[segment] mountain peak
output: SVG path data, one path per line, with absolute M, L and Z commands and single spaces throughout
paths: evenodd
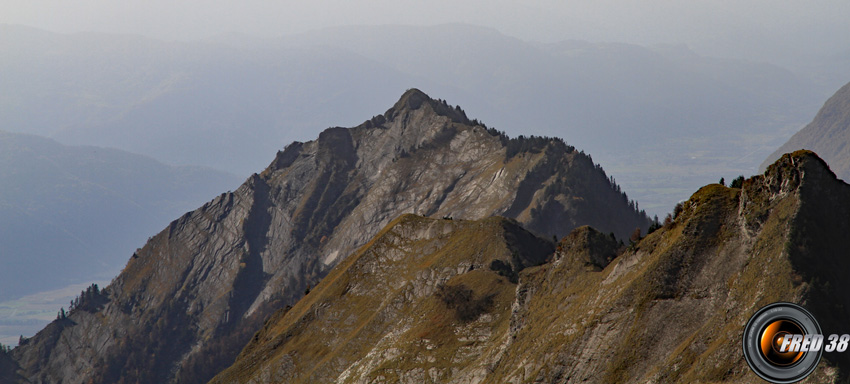
M 814 152 L 809 150 L 799 150 L 783 155 L 771 165 L 767 169 L 764 175 L 768 180 L 774 180 L 781 185 L 781 190 L 790 190 L 798 187 L 800 181 L 810 178 L 816 178 L 837 179 L 836 175 L 825 161 Z
M 422 91 L 416 88 L 411 88 L 404 92 L 398 101 L 385 113 L 385 117 L 389 120 L 401 115 L 405 112 L 417 111 L 426 106 L 430 107 L 430 111 L 438 115 L 447 117 L 456 123 L 471 124 L 470 120 L 459 106 L 451 106 L 444 100 L 435 100 Z
M 571 263 L 583 270 L 600 271 L 606 267 L 617 255 L 619 245 L 614 237 L 602 233 L 590 226 L 585 225 L 575 229 L 560 241 L 555 257 L 559 260 L 565 259 L 567 263 Z
M 399 109 L 406 108 L 414 110 L 420 108 L 423 102 L 427 102 L 434 101 L 429 96 L 420 90 L 416 88 L 410 88 L 402 94 L 399 100 L 395 105 L 394 108 Z
M 396 220 L 365 246 L 327 275 L 304 300 L 272 317 L 243 350 L 236 363 L 210 382 L 215 383 L 271 381 L 304 382 L 371 382 L 377 376 L 388 382 L 419 383 L 427 380 L 443 382 L 563 382 L 565 377 L 574 382 L 760 382 L 740 356 L 740 331 L 755 310 L 771 302 L 803 303 L 826 329 L 841 329 L 850 315 L 850 283 L 847 279 L 850 223 L 850 186 L 830 177 L 824 163 L 812 151 L 799 151 L 783 156 L 767 173 L 748 179 L 740 189 L 711 183 L 695 193 L 673 220 L 627 248 L 593 227 L 579 226 L 561 241 L 550 259 L 551 244 L 504 219 L 452 220 L 408 215 Z M 834 356 L 808 381 L 830 383 L 847 376 L 850 359 Z M 518 249 L 528 249 L 537 244 L 541 249 L 523 258 L 525 265 L 514 261 Z M 515 247 L 513 238 L 525 236 L 524 247 Z M 636 358 L 635 350 L 657 359 Z
M 585 223 L 624 238 L 637 227 L 645 229 L 649 221 L 589 157 L 552 138 L 512 138 L 469 121 L 461 109 L 411 88 L 385 115 L 376 116 L 355 128 L 332 127 L 322 132 L 316 140 L 289 144 L 261 174 L 250 177 L 242 186 L 181 217 L 139 249 L 108 288 L 110 302 L 94 313 L 77 310 L 68 315 L 75 325 L 39 334 L 14 354 L 23 376 L 58 381 L 63 377 L 81 377 L 80 382 L 118 382 L 130 372 L 143 372 L 131 379 L 141 382 L 206 382 L 218 367 L 228 366 L 273 309 L 295 303 L 321 280 L 336 265 L 356 262 L 359 250 L 399 216 L 412 213 L 420 216 L 405 216 L 385 235 L 387 250 L 393 247 L 391 240 L 425 236 L 440 244 L 445 229 L 465 228 L 470 235 L 454 237 L 456 248 L 471 250 L 470 255 L 493 256 L 487 246 L 502 243 L 503 258 L 482 260 L 464 285 L 471 285 L 480 276 L 493 283 L 507 279 L 509 284 L 500 285 L 502 309 L 509 310 L 514 293 L 519 271 L 551 252 L 551 243 L 536 236 L 560 236 Z M 477 290 L 473 304 L 488 307 L 490 290 Z M 461 274 L 470 264 L 444 266 Z M 490 228 L 491 238 L 480 238 L 482 223 Z M 445 295 L 465 295 L 468 291 L 455 284 L 456 290 Z M 517 220 L 485 219 L 499 215 Z M 129 346 L 144 346 L 138 355 Z M 139 360 L 135 356 L 156 356 L 150 360 Z M 501 317 L 506 330 L 510 316 Z M 73 339 L 57 344 L 56 337 Z M 145 328 L 144 324 L 159 324 L 153 329 Z M 83 372 L 76 367 L 97 367 Z M 473 238 L 475 247 L 466 245 Z
M 789 159 L 794 164 L 798 166 L 813 166 L 822 168 L 825 170 L 829 170 L 830 168 L 826 161 L 819 156 L 818 154 L 811 150 L 801 149 L 785 155 L 780 160 Z

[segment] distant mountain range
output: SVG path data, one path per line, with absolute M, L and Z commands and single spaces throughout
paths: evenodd
M 315 141 L 290 143 L 261 174 L 254 174 L 234 192 L 225 193 L 174 221 L 130 257 L 127 265 L 108 287 L 81 295 L 75 307 L 10 352 L 0 352 L 0 379 L 16 382 L 118 383 L 125 382 L 237 383 L 502 382 L 761 382 L 741 357 L 741 329 L 757 308 L 778 301 L 801 303 L 815 315 L 826 333 L 840 332 L 850 314 L 846 232 L 850 231 L 850 185 L 838 180 L 823 160 L 809 150 L 785 154 L 760 175 L 742 181 L 739 186 L 706 185 L 677 207 L 669 220 L 648 230 L 649 220 L 589 156 L 558 139 L 536 136 L 511 138 L 468 117 L 462 109 L 412 88 L 389 109 L 352 128 L 328 128 Z M 841 383 L 850 373 L 850 357 L 827 353 L 810 381 Z
M 838 177 L 846 181 L 850 181 L 850 82 L 838 90 L 833 96 L 829 98 L 811 122 L 793 136 L 783 145 L 768 157 L 762 165 L 763 169 L 784 153 L 800 149 L 806 149 L 815 151 L 828 162 L 832 170 L 836 173 Z
M 555 138 L 533 137 L 510 138 L 467 117 L 463 110 L 414 89 L 407 91 L 390 109 L 353 128 L 331 128 L 322 132 L 317 140 L 288 144 L 262 173 L 253 175 L 236 191 L 225 193 L 171 223 L 131 257 L 122 272 L 104 290 L 11 351 L 22 376 L 31 381 L 62 382 L 204 382 L 229 364 L 271 312 L 295 303 L 335 265 L 348 262 L 347 257 L 368 244 L 379 231 L 405 213 L 426 216 L 441 222 L 454 222 L 492 241 L 491 248 L 480 248 L 479 244 L 454 243 L 447 237 L 455 225 L 440 225 L 425 229 L 421 234 L 405 233 L 393 247 L 404 251 L 411 241 L 432 251 L 451 244 L 444 252 L 462 257 L 466 249 L 481 249 L 480 263 L 501 262 L 490 265 L 513 282 L 522 268 L 542 262 L 557 238 L 582 225 L 594 225 L 611 241 L 624 240 L 637 230 L 645 234 L 650 221 L 589 156 Z M 485 224 L 463 223 L 466 219 L 480 220 L 495 215 L 506 216 Z M 492 226 L 504 228 L 503 238 L 487 237 Z M 439 239 L 430 246 L 416 242 L 417 237 Z M 386 268 L 377 263 L 367 268 Z
M 772 65 L 701 57 L 686 48 L 576 42 L 533 44 L 470 26 L 340 28 L 269 40 L 230 36 L 193 43 L 164 42 L 137 37 L 94 34 L 64 35 L 0 24 L 0 86 L 0 120 L 5 130 L 39 134 L 0 133 L 0 261 L 4 296 L 13 297 L 37 287 L 56 287 L 126 266 L 108 286 L 81 296 L 70 310 L 10 352 L 0 351 L 0 382 L 120 383 L 125 382 L 512 382 L 759 382 L 740 357 L 740 331 L 750 314 L 765 303 L 786 301 L 805 304 L 827 328 L 839 332 L 850 312 L 846 235 L 850 228 L 850 190 L 813 151 L 776 154 L 763 172 L 734 188 L 709 184 L 681 202 L 667 224 L 651 226 L 644 209 L 663 214 L 707 180 L 744 174 L 812 115 L 822 99 L 820 86 Z M 812 122 L 782 149 L 816 144 L 840 178 L 846 166 L 847 85 L 830 99 Z M 850 357 L 827 355 L 812 381 L 840 382 L 850 376 Z M 146 155 L 174 164 L 201 164 L 245 174 L 260 170 L 276 150 L 273 161 L 234 190 L 240 178 L 205 168 L 168 166 Z M 415 89 L 396 95 L 414 84 L 461 103 L 475 116 L 487 116 L 487 124 L 467 116 L 467 111 Z M 392 107 L 364 121 L 363 111 L 381 111 L 396 100 Z M 610 171 L 633 192 L 628 197 Z M 71 145 L 85 143 L 123 149 Z
M 85 144 L 114 147 L 145 154 L 171 164 L 199 164 L 243 175 L 261 170 L 267 160 L 263 156 L 294 140 L 308 140 L 330 125 L 355 125 L 363 111 L 375 111 L 393 102 L 400 92 L 414 86 L 459 103 L 485 122 L 512 135 L 527 134 L 567 137 L 575 147 L 594 154 L 649 212 L 661 215 L 699 186 L 719 178 L 753 173 L 758 163 L 812 116 L 828 91 L 808 79 L 769 64 L 702 57 L 683 46 L 641 47 L 632 45 L 570 41 L 553 44 L 528 43 L 488 29 L 464 25 L 356 27 L 331 29 L 270 40 L 231 36 L 192 43 L 165 42 L 127 35 L 80 34 L 64 35 L 4 24 L 0 29 L 0 88 L 10 90 L 0 101 L 1 129 L 49 136 L 67 144 Z
M 145 239 L 174 217 L 195 208 L 222 191 L 235 188 L 241 179 L 229 174 L 198 167 L 175 167 L 165 165 L 147 157 L 118 150 L 87 146 L 66 146 L 49 139 L 32 135 L 0 132 L 0 266 L 0 301 L 40 291 L 59 288 L 70 284 L 104 279 L 118 271 L 134 249 L 144 244 Z

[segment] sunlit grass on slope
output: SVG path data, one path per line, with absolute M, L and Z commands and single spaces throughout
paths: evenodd
M 391 381 L 401 372 L 408 372 L 435 366 L 460 369 L 467 365 L 481 353 L 476 348 L 491 348 L 509 327 L 511 306 L 516 285 L 488 267 L 493 260 L 500 260 L 517 268 L 542 262 L 552 249 L 546 240 L 536 238 L 505 218 L 493 218 L 477 221 L 431 219 L 406 214 L 391 223 L 372 240 L 338 266 L 302 300 L 287 312 L 279 312 L 243 351 L 238 363 L 222 376 L 242 381 L 239 372 L 246 374 L 258 369 L 276 370 L 275 366 L 282 361 L 292 361 L 292 370 L 284 369 L 289 382 L 330 382 L 352 363 L 361 359 L 367 363 L 377 355 L 396 354 L 399 359 L 381 360 L 367 371 L 348 373 L 352 378 L 360 373 Z M 470 288 L 473 301 L 487 298 L 488 302 L 472 320 L 463 318 L 436 294 L 441 287 Z M 423 349 L 430 351 L 425 358 L 416 352 Z

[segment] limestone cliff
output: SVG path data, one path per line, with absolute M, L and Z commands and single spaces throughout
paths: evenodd
M 435 218 L 480 219 L 496 215 L 510 217 L 543 237 L 562 236 L 576 226 L 588 224 L 623 238 L 636 227 L 647 228 L 648 222 L 589 157 L 555 138 L 510 138 L 468 119 L 461 109 L 431 98 L 417 90 L 410 90 L 388 111 L 353 128 L 331 128 L 321 133 L 316 141 L 289 144 L 262 173 L 253 175 L 237 190 L 223 194 L 198 209 L 179 218 L 134 253 L 123 270 L 103 292 L 108 300 L 99 307 L 73 311 L 68 318 L 54 323 L 10 353 L 27 381 L 47 383 L 204 381 L 229 364 L 270 313 L 297 301 L 335 265 L 366 243 L 390 222 L 406 212 Z
M 407 216 L 395 222 L 329 274 L 315 290 L 289 310 L 277 313 L 244 349 L 234 365 L 216 377 L 213 383 L 627 383 L 764 382 L 749 370 L 741 352 L 741 335 L 746 321 L 759 307 L 779 300 L 800 303 L 815 313 L 826 333 L 846 333 L 850 306 L 849 258 L 850 239 L 850 186 L 840 181 L 814 153 L 801 151 L 783 156 L 762 175 L 745 180 L 741 189 L 712 184 L 699 190 L 687 201 L 675 221 L 624 249 L 609 236 L 588 227 L 580 227 L 562 240 L 548 262 L 535 266 L 540 259 L 533 241 L 522 242 L 527 253 L 514 253 L 514 259 L 530 262 L 508 262 L 510 235 L 522 232 L 493 220 L 460 223 Z M 835 383 L 847 381 L 850 362 L 844 353 L 825 354 L 820 366 L 806 383 Z M 518 273 L 517 284 L 511 281 L 508 270 Z

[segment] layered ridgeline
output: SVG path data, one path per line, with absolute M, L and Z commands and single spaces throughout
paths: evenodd
M 219 376 L 214 382 L 255 382 L 326 383 L 365 380 L 369 382 L 441 382 L 477 374 L 480 368 L 476 362 L 484 355 L 500 353 L 501 343 L 511 328 L 511 309 L 517 286 L 518 272 L 528 267 L 542 264 L 555 251 L 554 243 L 534 236 L 512 221 L 502 218 L 491 218 L 475 221 L 432 219 L 414 215 L 405 215 L 391 223 L 363 248 L 340 264 L 313 290 L 293 307 L 274 316 L 243 351 L 237 363 Z
M 767 158 L 762 165 L 763 169 L 785 153 L 801 149 L 813 150 L 829 163 L 832 169 L 838 177 L 846 181 L 850 181 L 850 82 L 838 90 L 833 96 L 829 98 L 811 122 L 793 136 L 782 146 Z
M 34 382 L 202 382 L 229 365 L 268 315 L 300 298 L 333 267 L 366 243 L 393 220 L 406 213 L 436 218 L 481 219 L 496 215 L 508 216 L 545 239 L 564 235 L 578 225 L 590 224 L 622 239 L 637 227 L 645 230 L 650 222 L 589 157 L 555 138 L 510 138 L 469 120 L 459 108 L 431 98 L 417 90 L 409 90 L 390 110 L 354 128 L 332 128 L 322 132 L 316 141 L 290 144 L 261 174 L 255 174 L 234 192 L 222 195 L 178 219 L 134 253 L 120 275 L 107 288 L 12 351 L 20 375 Z M 525 258 L 503 250 L 498 268 L 509 276 L 525 266 L 539 263 L 544 251 Z M 516 223 L 495 220 L 517 236 L 518 245 L 529 241 L 547 248 L 546 241 L 519 234 Z M 481 255 L 484 264 L 496 255 Z
M 741 351 L 741 335 L 748 318 L 761 306 L 778 301 L 801 303 L 814 313 L 826 334 L 847 332 L 845 319 L 850 318 L 850 259 L 846 258 L 850 243 L 850 186 L 838 180 L 818 156 L 803 151 L 785 155 L 763 174 L 746 180 L 740 189 L 714 184 L 702 188 L 684 203 L 675 220 L 627 248 L 592 227 L 580 227 L 561 240 L 553 256 L 543 263 L 547 244 L 504 219 L 458 222 L 407 215 L 393 222 L 354 255 L 339 265 L 293 308 L 276 313 L 241 353 L 235 364 L 217 376 L 213 383 L 545 383 L 590 382 L 594 383 L 695 382 L 764 383 L 747 366 Z M 845 382 L 850 371 L 850 359 L 844 354 L 826 354 L 809 382 Z

